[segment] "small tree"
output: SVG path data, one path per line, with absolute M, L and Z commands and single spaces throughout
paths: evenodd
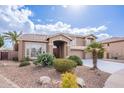
M 8 32 L 4 33 L 5 40 L 6 39 L 8 39 L 12 41 L 13 45 L 13 49 L 16 51 L 18 51 L 18 38 L 22 33 L 23 32 L 18 33 L 15 31 L 11 32 Z
M 1 48 L 4 44 L 4 37 L 0 35 L 0 46 Z
M 101 51 L 103 51 L 103 47 L 101 43 L 96 42 L 92 42 L 91 44 L 87 46 L 86 50 L 87 52 L 91 52 L 92 53 L 93 63 L 93 69 L 92 67 L 93 71 L 95 69 L 97 69 L 97 63 L 98 53 Z

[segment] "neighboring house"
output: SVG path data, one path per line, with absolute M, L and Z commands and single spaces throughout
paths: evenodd
M 105 49 L 104 54 L 104 58 L 107 59 L 124 59 L 124 37 L 111 37 L 113 38 L 106 39 L 100 42 L 103 43 Z
M 89 53 L 85 53 L 84 50 L 84 48 L 94 40 L 96 39 L 96 37 L 92 35 L 84 36 L 75 35 L 69 34 L 65 34 L 59 33 L 61 34 L 49 35 L 51 36 L 47 35 L 33 34 L 24 34 L 20 37 L 18 39 L 19 43 L 19 47 L 18 56 L 19 60 L 21 60 L 25 57 L 29 57 L 31 59 L 35 59 L 38 53 L 45 53 L 47 52 L 53 54 L 58 58 L 64 58 L 70 55 L 76 55 L 80 57 L 81 58 L 91 58 L 91 55 Z

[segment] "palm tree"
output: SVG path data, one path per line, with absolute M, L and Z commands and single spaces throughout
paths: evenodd
M 16 51 L 18 51 L 18 37 L 23 33 L 21 32 L 18 33 L 15 31 L 11 32 L 8 32 L 4 33 L 5 40 L 6 39 L 8 39 L 12 41 L 13 45 L 13 49 Z
M 95 70 L 93 69 L 98 69 L 97 66 L 97 62 L 98 54 L 99 52 L 104 50 L 102 44 L 94 41 L 95 42 L 93 42 L 87 46 L 86 50 L 87 52 L 91 52 L 92 53 L 93 63 L 93 68 L 91 69 Z
M 1 48 L 4 44 L 4 37 L 0 35 L 0 46 Z

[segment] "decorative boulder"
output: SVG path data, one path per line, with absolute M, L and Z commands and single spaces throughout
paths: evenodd
M 83 88 L 84 86 L 85 88 L 85 83 L 83 79 L 79 77 L 77 77 L 77 80 L 76 80 L 79 87 Z
M 61 81 L 57 80 L 53 80 L 53 87 L 56 88 L 60 88 Z
M 41 76 L 39 82 L 42 86 L 43 87 L 48 88 L 52 87 L 51 78 L 48 76 Z

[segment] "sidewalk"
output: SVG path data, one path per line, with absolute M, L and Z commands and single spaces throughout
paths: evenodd
M 5 77 L 1 75 L 0 76 L 0 88 L 19 88 L 19 86 L 18 86 L 14 83 Z
M 114 73 L 109 77 L 105 83 L 105 87 L 103 88 L 124 88 L 124 69 L 123 69 L 119 71 Z

